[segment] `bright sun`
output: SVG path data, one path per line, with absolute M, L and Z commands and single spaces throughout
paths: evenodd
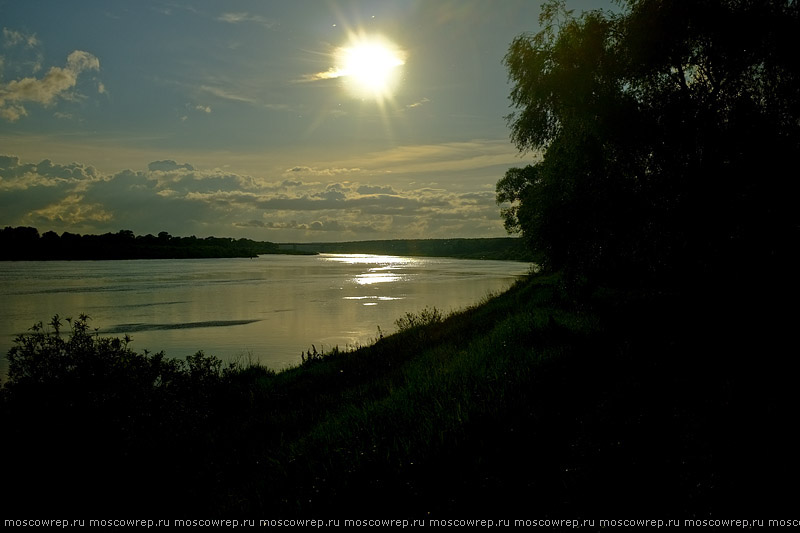
M 405 64 L 405 54 L 390 42 L 378 37 L 353 37 L 349 46 L 340 48 L 337 53 L 338 74 L 345 78 L 348 87 L 354 95 L 363 98 L 372 98 L 380 100 L 390 97 L 399 80 L 401 71 L 400 67 Z

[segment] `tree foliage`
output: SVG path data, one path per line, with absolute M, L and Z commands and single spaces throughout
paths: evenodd
M 552 0 L 545 5 L 540 16 L 541 32 L 515 37 L 505 58 L 512 87 L 510 98 L 515 111 L 507 117 L 513 141 L 522 152 L 537 154 L 537 160 L 524 168 L 511 168 L 497 184 L 497 198 L 507 230 L 521 233 L 530 247 L 542 256 L 544 267 L 598 277 L 662 277 L 692 271 L 717 272 L 732 260 L 781 261 L 797 237 L 798 226 L 791 199 L 798 192 L 791 159 L 800 147 L 800 70 L 793 43 L 800 27 L 799 4 L 785 0 L 627 0 L 620 12 L 592 11 L 577 15 L 565 9 L 564 1 Z

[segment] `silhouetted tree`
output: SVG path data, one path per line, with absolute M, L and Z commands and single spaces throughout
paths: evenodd
M 542 7 L 540 33 L 517 36 L 504 59 L 513 85 L 510 98 L 517 111 L 508 116 L 512 140 L 521 151 L 541 155 L 527 168 L 511 168 L 497 184 L 497 196 L 508 231 L 521 233 L 530 247 L 540 254 L 545 267 L 593 277 L 663 277 L 686 272 L 717 274 L 733 261 L 776 265 L 786 262 L 799 233 L 794 204 L 797 191 L 793 157 L 800 147 L 800 71 L 793 44 L 800 29 L 800 6 L 787 0 L 627 0 L 621 13 L 593 11 L 576 16 L 560 0 L 552 0 Z
M 168 232 L 160 232 L 158 236 L 149 235 L 137 237 L 131 230 L 121 230 L 116 233 L 107 233 L 100 235 L 82 235 L 65 232 L 59 237 L 54 231 L 49 231 L 40 237 L 37 229 L 29 227 L 6 227 L 0 231 L 0 260 L 98 259 L 176 258 L 227 257 L 251 257 L 261 254 L 279 253 L 279 246 L 271 242 L 240 239 L 208 237 L 204 239 L 172 237 Z

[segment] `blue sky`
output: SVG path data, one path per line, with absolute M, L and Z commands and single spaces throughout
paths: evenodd
M 540 1 L 508 0 L 345 1 L 279 1 L 173 2 L 0 0 L 0 226 L 32 225 L 43 231 L 95 233 L 128 229 L 140 234 L 168 231 L 174 235 L 229 236 L 284 242 L 409 238 L 486 237 L 505 235 L 494 197 L 494 185 L 508 167 L 527 164 L 533 155 L 520 155 L 510 142 L 504 117 L 509 111 L 507 76 L 501 60 L 514 36 L 537 29 Z M 392 83 L 372 91 L 357 90 L 362 82 L 343 66 L 343 50 L 354 50 L 358 42 L 379 40 L 397 59 L 391 68 Z M 575 0 L 567 4 L 578 10 L 610 6 L 609 2 Z

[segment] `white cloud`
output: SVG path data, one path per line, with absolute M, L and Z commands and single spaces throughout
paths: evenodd
M 17 80 L 13 80 L 5 84 L 0 84 L 0 115 L 7 120 L 13 122 L 28 114 L 25 105 L 30 102 L 42 105 L 46 107 L 52 105 L 60 98 L 70 98 L 70 90 L 76 85 L 78 76 L 88 70 L 99 70 L 100 66 L 99 59 L 86 51 L 75 50 L 67 57 L 67 63 L 65 67 L 53 67 L 41 78 L 28 77 Z
M 412 103 L 405 106 L 406 108 L 411 109 L 420 107 L 430 102 L 431 101 L 427 98 L 423 98 L 420 100 Z

